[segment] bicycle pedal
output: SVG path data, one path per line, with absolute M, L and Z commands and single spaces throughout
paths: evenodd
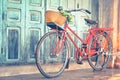
M 77 64 L 83 64 L 83 62 L 81 61 L 77 61 Z

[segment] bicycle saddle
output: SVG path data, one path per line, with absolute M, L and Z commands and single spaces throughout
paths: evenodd
M 88 24 L 93 25 L 98 24 L 96 21 L 88 19 L 84 19 Z
M 52 22 L 48 22 L 50 23 L 47 23 L 47 26 L 53 29 L 62 30 L 63 30 L 61 27 Z

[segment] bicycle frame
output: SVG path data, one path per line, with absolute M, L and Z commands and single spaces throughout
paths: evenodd
M 74 34 L 75 37 L 84 44 L 87 44 L 89 40 L 90 39 L 86 37 L 86 40 L 84 40 L 77 35 L 77 33 L 76 33 L 70 28 L 68 24 L 65 24 L 64 30 L 66 31 L 64 32 L 67 32 L 67 28 L 72 34 Z M 70 40 L 71 40 L 78 52 L 80 52 L 80 49 L 76 42 L 74 40 L 68 32 L 67 35 Z M 82 54 L 81 53 L 81 55 L 82 55 Z
M 64 27 L 64 31 L 62 31 L 60 32 L 64 33 L 64 35 L 61 46 L 60 47 L 59 51 L 55 51 L 58 53 L 60 53 L 61 49 L 62 51 L 62 46 L 64 45 L 64 41 L 67 36 L 68 36 L 68 37 L 70 40 L 74 45 L 76 49 L 76 53 L 75 56 L 77 59 L 78 56 L 77 55 L 79 52 L 81 57 L 83 54 L 84 53 L 82 53 L 80 48 L 71 36 L 68 32 L 69 30 L 71 34 L 72 33 L 81 43 L 82 41 L 82 45 L 83 44 L 89 45 L 90 44 L 90 40 L 92 37 L 93 36 L 94 36 L 97 31 L 100 31 L 104 33 L 104 32 L 111 31 L 114 29 L 112 28 L 93 28 L 89 29 L 85 40 L 82 39 L 78 34 L 73 31 L 67 23 L 66 23 Z M 91 56 L 95 54 L 95 51 L 94 51 L 90 53 L 89 53 Z M 88 50 L 87 48 L 85 52 L 87 54 L 88 54 Z M 57 47 L 56 50 L 58 50 L 58 45 L 55 46 Z M 108 36 L 110 37 L 110 33 Z M 59 40 L 58 43 L 59 44 L 60 44 Z

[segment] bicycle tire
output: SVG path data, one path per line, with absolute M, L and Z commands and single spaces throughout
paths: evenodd
M 88 50 L 89 48 L 89 53 L 93 50 L 91 49 L 95 49 L 96 50 L 96 54 L 92 56 L 88 55 L 88 60 L 89 64 L 93 69 L 95 71 L 100 71 L 104 69 L 104 67 L 105 69 L 110 60 L 112 55 L 112 48 L 113 50 L 112 46 L 112 42 L 110 38 L 109 38 L 107 33 L 105 32 L 100 32 L 98 31 L 95 36 L 92 36 L 89 47 Z M 101 40 L 101 44 L 103 41 L 104 46 L 97 43 L 100 43 Z M 92 45 L 95 44 L 96 44 L 96 46 Z M 101 38 L 102 37 L 104 38 Z
M 68 50 L 69 46 L 66 38 L 65 42 L 64 40 L 64 45 L 60 53 L 60 54 L 57 55 L 56 53 L 51 55 L 51 52 L 54 48 L 56 44 L 56 43 L 58 40 L 62 40 L 61 35 L 63 34 L 59 32 L 49 32 L 47 33 L 42 37 L 38 43 L 36 50 L 36 64 L 38 69 L 41 73 L 41 74 L 47 78 L 51 78 L 59 76 L 64 70 L 66 66 L 68 61 L 69 49 Z

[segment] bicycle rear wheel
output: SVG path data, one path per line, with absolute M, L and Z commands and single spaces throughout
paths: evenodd
M 90 65 L 93 69 L 93 70 L 98 71 L 100 71 L 104 69 L 104 67 L 105 69 L 107 65 L 110 60 L 110 59 L 112 55 L 112 42 L 110 38 L 109 38 L 107 33 L 105 32 L 97 32 L 95 36 L 93 36 L 90 42 L 89 49 L 88 47 L 89 51 L 89 54 L 93 51 L 95 54 L 93 55 L 88 55 L 88 61 Z
M 62 43 L 61 44 L 62 38 L 62 33 L 58 32 L 48 32 L 50 33 L 46 33 L 40 40 L 37 46 L 36 51 L 36 64 L 38 68 L 42 75 L 48 78 L 56 77 L 60 75 L 64 70 L 67 64 L 68 60 L 69 48 L 68 50 L 69 46 L 68 44 L 66 39 L 64 42 L 62 48 L 60 51 L 60 53 L 56 53 L 59 52 L 59 49 Z M 59 46 L 58 44 L 59 41 Z

